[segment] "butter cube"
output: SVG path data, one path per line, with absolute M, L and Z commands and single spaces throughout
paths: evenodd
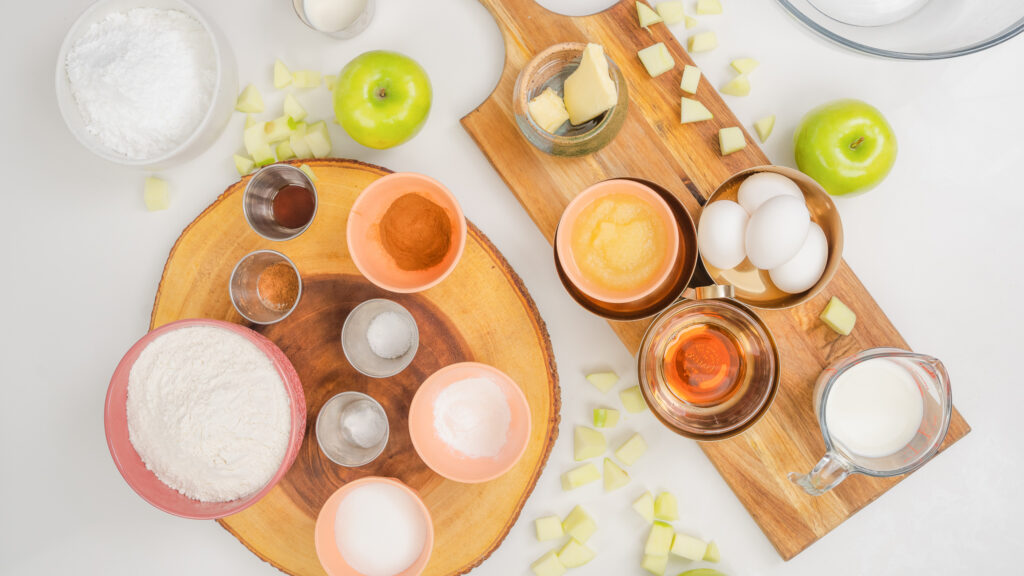
M 748 74 L 759 66 L 759 62 L 755 59 L 751 58 L 742 58 L 731 61 L 730 66 L 740 74 Z
M 554 550 L 549 552 L 531 564 L 531 569 L 536 576 L 561 576 L 566 573 L 566 568 L 559 560 Z
M 721 153 L 723 156 L 728 155 L 743 149 L 746 147 L 746 141 L 742 131 L 738 126 L 720 129 L 719 136 Z
M 560 563 L 567 568 L 573 568 L 585 565 L 595 557 L 594 551 L 582 543 L 574 539 L 570 539 L 568 543 L 558 552 L 557 556 Z
M 833 296 L 819 317 L 827 326 L 840 335 L 849 335 L 852 331 L 856 322 L 856 314 L 850 309 L 838 298 Z
M 664 556 L 650 555 L 645 554 L 642 560 L 641 567 L 650 573 L 659 576 L 664 576 L 669 559 L 667 555 Z
M 587 542 L 592 535 L 596 532 L 597 526 L 594 520 L 581 506 L 577 505 L 567 516 L 561 524 L 564 533 L 569 535 L 574 539 L 582 543 Z
M 697 14 L 703 15 L 722 14 L 722 8 L 720 0 L 697 0 L 696 9 Z
M 674 60 L 664 43 L 659 43 L 643 49 L 638 52 L 638 56 L 651 77 L 656 77 L 674 68 L 675 64 Z
M 540 518 L 535 521 L 536 534 L 538 541 L 545 541 L 558 539 L 562 537 L 564 533 L 561 520 L 556 516 L 549 516 Z
M 683 3 L 678 0 L 673 0 L 669 1 L 661 2 L 656 5 L 657 11 L 666 24 L 673 25 L 683 21 L 685 17 Z
M 681 97 L 681 123 L 689 123 L 709 120 L 713 118 L 713 114 L 708 110 L 704 104 L 699 101 L 684 97 Z
M 680 533 L 675 533 L 670 552 L 674 555 L 691 560 L 702 560 L 707 550 L 707 543 L 702 540 Z
M 601 479 L 601 473 L 593 463 L 588 463 L 571 470 L 562 475 L 561 480 L 563 490 L 569 491 Z
M 609 73 L 609 67 L 602 45 L 588 43 L 584 49 L 579 67 L 564 81 L 564 102 L 571 124 L 580 125 L 600 115 L 613 107 L 617 101 L 617 89 Z
M 683 72 L 680 86 L 683 91 L 692 94 L 696 94 L 701 76 L 701 72 L 698 67 L 691 65 L 685 65 Z
M 166 181 L 155 177 L 147 177 L 144 182 L 144 202 L 148 211 L 158 211 L 168 209 L 170 202 L 168 186 Z
M 712 31 L 698 33 L 688 38 L 688 51 L 692 53 L 703 52 L 709 51 L 717 47 L 718 43 L 716 34 Z
M 549 86 L 539 95 L 528 102 L 528 111 L 531 118 L 545 131 L 549 133 L 555 133 L 569 118 L 563 99 Z
M 776 116 L 771 114 L 770 116 L 757 120 L 754 124 L 755 129 L 761 142 L 764 143 L 768 138 L 772 132 L 775 124 Z
M 638 0 L 636 3 L 639 25 L 643 28 L 647 28 L 652 25 L 663 22 L 663 18 L 653 9 L 645 3 Z
M 749 94 L 751 88 L 749 80 L 746 74 L 740 74 L 721 87 L 721 93 L 739 97 L 746 96 Z

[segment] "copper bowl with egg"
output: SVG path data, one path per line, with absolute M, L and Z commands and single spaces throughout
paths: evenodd
M 843 230 L 840 216 L 831 198 L 816 181 L 799 171 L 781 166 L 766 165 L 751 168 L 738 172 L 721 184 L 707 200 L 705 207 L 719 200 L 737 201 L 739 186 L 748 177 L 756 173 L 769 172 L 785 176 L 797 184 L 803 194 L 811 221 L 821 227 L 828 244 L 826 263 L 822 275 L 812 287 L 799 293 L 787 293 L 775 286 L 769 276 L 769 271 L 756 268 L 748 259 L 744 259 L 736 268 L 722 269 L 712 266 L 702 254 L 701 261 L 711 279 L 717 284 L 733 286 L 735 300 L 754 308 L 776 310 L 794 307 L 808 301 L 820 292 L 831 280 L 842 264 Z

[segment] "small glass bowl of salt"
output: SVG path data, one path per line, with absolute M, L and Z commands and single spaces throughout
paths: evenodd
M 337 394 L 327 401 L 318 414 L 316 425 L 316 433 L 317 441 L 321 449 L 328 458 L 337 464 L 348 467 L 358 467 L 370 463 L 382 453 L 387 444 L 389 436 L 389 424 L 387 415 L 382 406 L 373 398 L 360 392 L 348 391 Z
M 375 378 L 385 378 L 398 374 L 411 363 L 418 349 L 419 333 L 415 320 L 408 310 L 396 302 L 385 299 L 373 299 L 364 302 L 355 307 L 345 320 L 341 336 L 343 351 L 350 364 L 362 374 Z

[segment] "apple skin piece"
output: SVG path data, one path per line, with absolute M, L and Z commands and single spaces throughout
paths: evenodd
M 332 145 L 326 125 L 325 121 L 321 121 L 307 127 L 306 141 L 314 158 L 323 158 L 329 156 L 332 148 Z
M 738 127 L 728 127 L 720 130 L 719 135 L 719 140 L 722 157 L 728 155 L 743 149 L 746 147 L 746 140 L 742 130 Z
M 654 556 L 666 556 L 669 554 L 674 536 L 674 530 L 669 524 L 659 521 L 655 521 L 652 526 L 645 544 L 644 554 Z
M 579 125 L 599 116 L 616 104 L 618 96 L 617 88 L 609 73 L 609 65 L 602 46 L 598 44 L 588 43 L 583 50 L 579 65 L 565 81 L 563 88 L 563 99 L 571 125 Z
M 261 94 L 255 86 L 250 84 L 241 92 L 236 102 L 235 110 L 244 113 L 262 113 L 264 110 L 264 102 Z
M 763 143 L 769 138 L 773 130 L 776 121 L 776 117 L 774 114 L 767 117 L 759 119 L 754 123 L 754 127 L 760 141 Z
M 601 478 L 601 473 L 593 463 L 588 462 L 563 474 L 561 480 L 563 490 L 569 491 L 594 482 Z
M 251 173 L 255 167 L 255 162 L 250 158 L 235 154 L 233 158 L 236 169 L 241 177 Z
M 564 534 L 561 520 L 556 516 L 549 516 L 536 519 L 535 523 L 536 535 L 538 541 L 546 541 L 555 540 L 561 538 Z
M 276 148 L 276 155 L 278 161 L 284 161 L 292 159 L 296 157 L 294 152 L 291 147 L 288 141 L 285 141 L 278 144 Z
M 597 555 L 589 547 L 573 538 L 572 537 L 558 553 L 558 560 L 565 568 L 574 568 L 582 566 L 591 561 Z
M 607 448 L 607 443 L 605 437 L 601 432 L 582 426 L 576 426 L 574 433 L 574 459 L 578 462 L 599 456 L 605 452 Z
M 656 77 L 675 68 L 675 61 L 664 43 L 658 43 L 643 49 L 638 52 L 638 56 L 651 77 Z
M 554 134 L 570 117 L 563 100 L 552 88 L 548 87 L 540 94 L 529 101 L 527 106 L 529 115 L 544 131 Z
M 701 77 L 701 72 L 698 67 L 691 65 L 685 65 L 682 75 L 680 87 L 683 91 L 695 96 L 697 91 Z
M 609 371 L 604 372 L 599 372 L 586 375 L 586 379 L 599 390 L 604 393 L 606 393 L 618 383 L 619 377 L 615 372 Z
M 833 296 L 829 301 L 819 317 L 828 327 L 838 334 L 844 336 L 849 335 L 855 327 L 857 317 L 855 313 L 849 308 L 838 298 Z
M 890 125 L 879 110 L 863 101 L 853 100 L 837 100 L 812 110 L 802 120 L 795 133 L 795 160 L 799 169 L 822 185 L 829 194 L 839 196 L 866 192 L 881 183 L 890 172 L 896 160 L 898 149 L 896 137 Z
M 707 550 L 707 543 L 702 540 L 680 533 L 675 533 L 670 552 L 674 555 L 691 560 L 702 560 Z
M 681 124 L 710 120 L 713 118 L 713 115 L 702 102 L 682 96 L 681 101 Z
M 678 519 L 678 506 L 677 501 L 674 495 L 668 492 L 660 492 L 656 498 L 654 504 L 654 514 L 656 519 L 671 522 Z
M 707 549 L 702 559 L 708 562 L 717 563 L 721 561 L 721 556 L 717 545 L 713 540 L 707 544 Z
M 573 509 L 566 517 L 561 524 L 564 533 L 569 535 L 574 539 L 582 543 L 586 543 L 597 530 L 597 525 L 594 520 L 581 506 L 577 505 Z
M 629 474 L 616 464 L 610 458 L 605 458 L 603 466 L 604 468 L 604 492 L 611 492 L 626 485 L 630 482 L 630 478 Z
M 756 59 L 750 58 L 742 58 L 731 61 L 730 65 L 738 74 L 748 74 L 758 67 L 760 63 Z
M 550 551 L 530 565 L 530 568 L 536 576 L 561 576 L 566 573 L 566 567 L 562 565 L 554 551 Z
M 159 211 L 167 209 L 170 204 L 170 196 L 167 182 L 162 179 L 154 177 L 147 177 L 144 182 L 144 194 L 143 192 L 144 203 L 148 211 Z
M 684 21 L 685 16 L 683 3 L 678 0 L 668 0 L 670 1 L 659 2 L 656 6 L 657 12 L 667 25 L 673 25 Z
M 638 413 L 646 411 L 648 408 L 639 386 L 634 387 L 624 390 L 619 393 L 620 400 L 628 413 Z
M 689 30 L 694 28 L 698 25 L 698 21 L 692 17 L 687 15 L 684 20 L 685 24 L 685 29 Z
M 652 24 L 662 23 L 664 20 L 657 12 L 645 3 L 638 0 L 636 4 L 639 25 L 643 28 L 649 28 Z
M 697 0 L 696 9 L 697 14 L 702 15 L 713 15 L 722 13 L 722 6 L 719 0 Z
M 342 69 L 332 94 L 335 117 L 346 132 L 357 142 L 369 148 L 384 149 L 399 145 L 415 136 L 425 123 L 431 109 L 432 89 L 427 73 L 416 61 L 400 53 L 385 51 L 370 51 L 357 56 Z
M 307 164 L 303 164 L 299 166 L 299 169 L 309 177 L 310 181 L 315 183 L 319 180 L 312 168 Z
M 718 45 L 717 35 L 713 31 L 709 31 L 695 34 L 688 39 L 688 52 L 693 53 L 706 52 L 715 49 Z
M 745 74 L 740 74 L 721 87 L 720 91 L 725 94 L 740 97 L 748 96 L 751 88 L 748 76 Z
M 320 86 L 323 77 L 319 71 L 311 70 L 300 70 L 292 73 L 292 84 L 297 88 L 314 88 Z
M 635 500 L 632 504 L 632 509 L 649 523 L 653 523 L 655 519 L 654 516 L 654 497 L 648 490 L 645 493 Z
M 639 458 L 647 451 L 647 445 L 641 434 L 635 433 L 618 449 L 614 453 L 615 457 L 628 466 L 634 465 Z
M 669 559 L 667 555 L 663 556 L 648 555 L 644 554 L 641 564 L 641 567 L 648 572 L 657 576 L 664 576 Z
M 283 104 L 283 109 L 285 116 L 296 122 L 302 121 L 307 116 L 307 112 L 292 94 L 287 94 Z
M 612 428 L 616 426 L 619 420 L 620 415 L 618 410 L 607 408 L 599 408 L 593 410 L 593 420 L 595 428 Z
M 281 89 L 292 83 L 292 74 L 282 61 L 279 58 L 274 64 L 273 84 L 276 89 Z

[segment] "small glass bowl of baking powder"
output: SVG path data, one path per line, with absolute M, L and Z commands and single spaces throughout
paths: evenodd
M 418 351 L 419 333 L 415 319 L 406 308 L 393 301 L 385 299 L 373 299 L 364 302 L 355 307 L 347 317 L 343 325 L 341 337 L 343 351 L 350 364 L 362 374 L 375 378 L 384 378 L 396 375 L 409 366 Z

